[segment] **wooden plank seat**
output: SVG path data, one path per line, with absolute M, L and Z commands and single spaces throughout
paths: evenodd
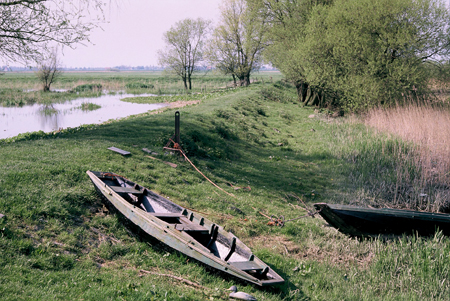
M 108 186 L 117 193 L 124 193 L 139 194 L 143 194 L 143 192 L 136 189 L 132 187 L 113 186 L 112 186 Z
M 190 220 L 184 215 L 180 213 L 153 213 L 147 212 L 151 215 L 164 220 L 164 218 L 178 218 L 179 223 L 174 223 L 168 222 L 173 225 L 176 230 L 183 231 L 193 231 L 200 232 L 203 234 L 208 234 L 209 230 L 205 227 L 201 225 L 195 223 Z
M 175 229 L 181 231 L 189 231 L 204 232 L 204 234 L 208 234 L 209 232 L 209 230 L 203 226 L 196 224 L 192 223 L 188 224 L 183 223 L 179 224 L 175 224 Z
M 264 267 L 261 266 L 256 263 L 257 262 L 251 261 L 245 261 L 241 262 L 228 262 L 235 267 L 244 271 L 247 271 L 254 270 L 259 272 L 264 270 Z
M 180 223 L 175 225 L 175 229 L 179 230 L 180 231 L 194 231 L 199 232 L 203 234 L 209 234 L 209 229 L 199 224 L 193 222 L 186 217 L 184 216 L 183 216 L 179 219 Z

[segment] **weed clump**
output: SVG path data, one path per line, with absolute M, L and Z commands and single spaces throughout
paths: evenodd
M 84 111 L 91 111 L 96 110 L 101 108 L 101 106 L 93 103 L 87 102 L 85 103 L 81 103 L 83 104 L 79 107 L 78 108 Z
M 149 83 L 131 82 L 132 83 L 127 83 L 125 87 L 128 89 L 154 89 L 154 85 Z
M 87 92 L 98 91 L 102 91 L 102 85 L 100 84 L 83 84 L 76 87 L 71 90 L 73 92 Z

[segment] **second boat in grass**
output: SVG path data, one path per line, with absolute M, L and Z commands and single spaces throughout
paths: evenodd
M 382 208 L 369 208 L 345 205 L 321 203 L 317 203 L 313 206 L 318 210 L 320 215 L 332 226 L 344 233 L 352 236 L 363 237 L 393 236 L 406 235 L 414 235 L 429 236 L 434 235 L 437 231 L 441 231 L 445 235 L 450 236 L 450 214 L 424 212 L 409 210 Z

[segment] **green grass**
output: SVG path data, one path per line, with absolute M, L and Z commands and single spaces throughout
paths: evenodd
M 328 118 L 310 108 L 301 107 L 296 101 L 294 88 L 279 84 L 261 84 L 228 92 L 214 93 L 201 99 L 200 105 L 181 108 L 181 134 L 182 146 L 196 166 L 223 189 L 236 195 L 234 199 L 216 189 L 188 164 L 174 156 L 164 154 L 162 148 L 173 134 L 174 110 L 167 109 L 161 114 L 144 114 L 101 125 L 85 126 L 50 134 L 39 132 L 0 141 L 0 212 L 8 217 L 0 222 L 0 294 L 3 300 L 85 299 L 120 300 L 219 300 L 223 290 L 235 284 L 238 288 L 263 300 L 449 300 L 450 240 L 439 235 L 431 239 L 408 237 L 390 241 L 351 239 L 326 226 L 321 218 L 308 218 L 289 222 L 282 228 L 267 226 L 268 220 L 259 213 L 282 215 L 287 219 L 305 215 L 294 195 L 303 199 L 309 207 L 314 202 L 351 202 L 359 197 L 361 202 L 373 199 L 383 181 L 388 185 L 393 184 L 393 166 L 387 151 L 385 161 L 371 180 L 369 171 L 377 167 L 375 159 L 369 160 L 371 151 L 379 151 L 381 144 L 371 143 L 375 135 L 361 125 Z M 105 210 L 86 175 L 86 170 L 109 171 L 120 174 L 173 200 L 181 205 L 206 213 L 207 217 L 235 234 L 261 258 L 287 280 L 285 285 L 269 288 L 259 288 L 207 269 L 203 266 L 151 239 L 138 238 L 116 215 Z M 201 291 L 167 278 L 140 274 L 139 269 L 174 275 L 200 283 L 209 289 Z M 158 158 L 178 164 L 176 169 L 156 160 L 151 160 L 140 150 L 145 147 L 159 153 Z M 106 149 L 113 146 L 130 151 L 132 156 L 123 157 Z M 231 189 L 227 183 L 240 187 L 250 186 L 251 191 Z

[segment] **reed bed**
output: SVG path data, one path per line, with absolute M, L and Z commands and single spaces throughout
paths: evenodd
M 398 193 L 399 187 L 404 187 L 406 183 L 410 183 L 406 186 L 415 186 L 416 200 L 427 200 L 425 206 L 423 201 L 420 201 L 421 205 L 414 209 L 449 212 L 450 208 L 448 201 L 449 196 L 450 166 L 450 111 L 447 106 L 441 105 L 411 103 L 406 105 L 400 105 L 390 108 L 377 108 L 370 111 L 364 119 L 365 125 L 387 135 L 385 141 L 399 138 L 407 143 L 405 144 L 399 143 L 395 144 L 391 155 L 405 164 L 414 164 L 417 168 L 396 168 L 397 175 L 394 199 L 394 204 L 398 199 Z M 382 150 L 387 148 L 389 143 L 383 143 Z M 418 201 L 412 202 L 417 206 Z

